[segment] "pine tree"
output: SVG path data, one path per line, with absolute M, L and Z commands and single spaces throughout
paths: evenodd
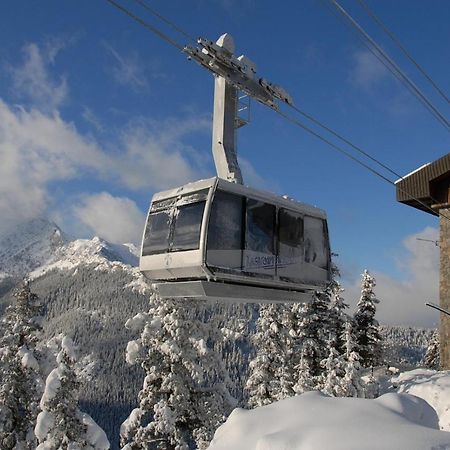
M 329 314 L 330 294 L 329 290 L 315 292 L 311 303 L 302 304 L 301 302 L 293 305 L 292 310 L 296 323 L 295 336 L 296 334 L 295 352 L 299 357 L 299 362 L 296 366 L 297 375 L 293 388 L 294 392 L 299 394 L 308 390 L 319 389 L 323 378 L 323 368 L 321 364 L 324 359 L 328 356 L 328 348 L 327 344 L 330 319 Z M 309 371 L 307 376 L 301 372 L 305 370 Z
M 33 430 L 37 414 L 39 401 L 42 390 L 42 382 L 39 364 L 39 354 L 36 348 L 39 341 L 41 329 L 39 314 L 41 309 L 38 296 L 31 292 L 28 281 L 24 281 L 23 285 L 14 292 L 15 302 L 7 308 L 1 323 L 0 356 L 0 446 L 1 450 L 20 449 L 36 449 L 36 441 Z
M 321 360 L 322 373 L 317 379 L 317 387 L 329 395 L 341 397 L 345 395 L 344 386 L 345 367 L 346 365 L 344 331 L 345 325 L 348 320 L 348 315 L 344 312 L 348 306 L 345 302 L 342 295 L 343 289 L 338 280 L 340 274 L 337 267 L 334 263 L 332 266 L 332 281 L 324 291 L 323 296 L 328 296 L 328 310 L 323 321 L 323 333 L 327 334 L 326 343 L 326 347 L 328 354 L 325 359 Z
M 105 434 L 98 426 L 91 417 L 79 410 L 78 403 L 78 397 L 81 384 L 76 368 L 76 356 L 72 340 L 64 336 L 61 341 L 61 349 L 57 357 L 57 367 L 51 371 L 47 378 L 44 392 L 40 404 L 41 411 L 37 418 L 35 433 L 39 441 L 38 450 L 76 450 L 80 449 L 103 450 L 108 450 L 110 446 Z
M 358 337 L 357 341 L 359 353 L 361 357 L 361 364 L 365 367 L 372 367 L 381 364 L 382 356 L 382 339 L 380 335 L 378 322 L 375 318 L 376 310 L 376 306 L 379 302 L 374 293 L 375 279 L 365 270 L 362 276 L 362 284 L 361 295 L 354 317 Z
M 421 364 L 426 367 L 435 370 L 439 370 L 440 364 L 440 347 L 439 334 L 439 330 L 435 330 L 432 336 Z
M 338 281 L 335 278 L 328 289 L 330 294 L 329 313 L 329 327 L 328 325 L 329 346 L 334 347 L 337 352 L 341 355 L 345 353 L 345 346 L 344 333 L 346 324 L 348 321 L 348 316 L 345 311 L 348 307 L 348 304 L 343 300 L 342 294 L 344 290 Z
M 315 377 L 313 377 L 311 369 L 309 363 L 311 360 L 310 355 L 308 355 L 304 347 L 300 356 L 300 360 L 297 366 L 295 367 L 297 375 L 296 381 L 293 387 L 294 392 L 298 395 L 307 392 L 318 389 L 318 384 Z
M 341 381 L 342 396 L 347 397 L 365 397 L 364 387 L 361 378 L 361 369 L 360 362 L 361 358 L 357 350 L 357 347 L 354 330 L 354 325 L 349 319 L 345 324 L 342 338 L 344 342 L 345 354 L 344 375 Z
M 260 314 L 256 324 L 256 331 L 252 338 L 252 342 L 255 349 L 255 356 L 249 366 L 249 377 L 246 384 L 246 389 L 249 395 L 248 403 L 250 407 L 259 407 L 293 395 L 292 387 L 293 383 L 292 350 L 292 338 L 289 333 L 292 327 L 291 320 L 291 311 L 283 304 L 262 304 L 259 309 Z
M 206 448 L 215 430 L 231 410 L 232 400 L 227 388 L 229 381 L 221 363 L 212 347 L 212 341 L 219 338 L 213 332 L 215 324 L 211 317 L 208 323 L 202 322 L 194 312 L 198 310 L 198 303 L 187 299 L 177 300 L 168 299 L 163 301 L 152 295 L 149 313 L 139 314 L 127 322 L 126 327 L 134 330 L 143 329 L 139 339 L 135 341 L 130 341 L 127 347 L 127 361 L 132 364 L 140 364 L 146 373 L 143 387 L 139 394 L 139 407 L 134 409 L 121 428 L 121 444 L 124 449 L 141 450 L 185 450 L 195 445 L 199 448 Z M 213 386 L 207 380 L 214 380 Z
M 329 356 L 321 362 L 324 369 L 324 372 L 322 376 L 321 390 L 330 396 L 339 397 L 345 396 L 345 393 L 343 389 L 343 381 L 345 374 L 345 364 L 343 358 L 332 345 L 329 348 Z

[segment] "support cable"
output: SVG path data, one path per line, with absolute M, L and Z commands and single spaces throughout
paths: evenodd
M 270 108 L 289 122 L 301 128 L 308 133 L 325 143 L 386 182 L 392 185 L 405 194 L 411 199 L 418 202 L 421 206 L 435 214 L 436 212 L 428 205 L 415 197 L 405 190 L 396 185 L 395 182 L 356 157 L 349 152 L 313 130 L 300 121 L 288 115 L 276 108 L 272 107 Z M 354 149 L 393 174 L 403 180 L 403 177 L 353 143 L 322 123 L 317 119 L 301 110 L 293 105 L 289 105 L 297 112 L 350 146 Z M 171 45 L 182 51 L 184 47 L 177 43 L 155 27 L 149 24 L 139 17 L 118 3 L 114 0 L 106 0 L 118 9 Z M 446 216 L 439 211 L 439 215 L 450 221 L 450 217 Z
M 121 11 L 130 17 L 138 23 L 147 29 L 152 32 L 165 41 L 179 50 L 183 51 L 184 47 L 152 25 L 142 19 L 120 4 L 114 0 L 105 0 Z
M 186 38 L 191 41 L 196 43 L 197 39 L 188 33 L 171 21 L 158 12 L 153 8 L 148 5 L 144 0 L 134 0 L 135 2 L 139 4 L 145 9 L 159 19 L 181 34 Z
M 289 105 L 291 108 L 309 120 L 351 147 L 355 150 L 369 159 L 402 181 L 406 180 L 404 177 L 376 158 L 371 155 L 360 147 L 349 140 L 328 126 L 324 124 L 309 114 L 303 111 L 299 108 L 294 105 Z M 435 204 L 439 203 L 435 198 L 431 197 L 430 198 Z
M 354 156 L 346 150 L 332 142 L 307 126 L 307 125 L 277 109 L 271 108 L 278 114 L 286 120 L 299 127 L 336 150 L 375 175 L 391 185 L 406 195 L 412 200 L 417 202 L 427 210 L 433 213 L 433 215 L 437 213 L 431 207 L 402 188 L 396 185 L 396 183 L 378 171 Z M 439 210 L 439 215 L 450 221 L 450 217 L 443 214 Z
M 329 0 L 342 15 L 348 24 L 358 32 L 363 40 L 369 42 L 366 45 L 369 49 L 397 79 L 398 78 L 410 91 L 435 117 L 450 132 L 450 123 L 446 118 L 431 102 L 420 90 L 414 83 L 374 40 L 354 18 L 335 0 Z
M 422 74 L 429 82 L 434 88 L 444 99 L 448 103 L 450 103 L 450 99 L 442 89 L 438 85 L 433 79 L 425 70 L 416 60 L 410 53 L 402 43 L 396 36 L 381 20 L 367 4 L 364 0 L 357 0 L 367 13 L 401 50 L 403 53 L 414 65 Z

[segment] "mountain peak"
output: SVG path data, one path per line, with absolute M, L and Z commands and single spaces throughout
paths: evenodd
M 138 262 L 137 248 L 130 244 L 112 244 L 97 236 L 91 239 L 71 239 L 54 223 L 44 219 L 34 219 L 16 227 L 14 231 L 0 238 L 0 274 L 7 274 L 22 277 L 32 272 L 32 277 L 36 277 L 52 269 L 67 269 L 75 267 L 81 264 L 93 264 L 97 266 L 106 268 L 119 264 L 136 267 Z
M 0 237 L 0 272 L 5 272 L 13 275 L 22 276 L 45 263 L 50 259 L 57 249 L 64 245 L 69 239 L 56 224 L 47 220 L 41 218 L 37 218 L 23 223 L 16 226 L 14 230 Z

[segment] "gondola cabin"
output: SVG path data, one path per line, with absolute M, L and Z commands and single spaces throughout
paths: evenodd
M 330 281 L 331 269 L 329 241 L 325 212 L 315 207 L 254 189 L 216 177 L 192 183 L 154 195 L 150 206 L 141 249 L 140 271 L 156 284 L 161 298 L 189 298 L 237 302 L 267 302 L 310 301 L 313 291 L 324 287 Z

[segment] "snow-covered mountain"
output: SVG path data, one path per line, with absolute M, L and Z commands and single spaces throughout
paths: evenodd
M 31 278 L 36 278 L 53 269 L 70 269 L 76 267 L 80 264 L 87 265 L 89 264 L 111 268 L 111 262 L 134 267 L 138 265 L 138 256 L 136 247 L 132 244 L 112 244 L 98 237 L 91 239 L 72 239 L 67 235 L 55 224 L 44 219 L 35 219 L 18 226 L 14 231 L 0 238 L 0 280 L 8 276 L 21 277 L 30 274 Z
M 32 291 L 38 295 L 43 303 L 45 316 L 44 329 L 46 339 L 62 332 L 73 338 L 79 346 L 81 356 L 92 353 L 98 362 L 95 379 L 84 388 L 81 396 L 82 408 L 92 416 L 107 432 L 114 450 L 118 448 L 118 430 L 121 422 L 126 418 L 136 401 L 137 393 L 142 384 L 140 369 L 126 365 L 124 355 L 127 342 L 135 337 L 124 326 L 127 319 L 148 308 L 147 284 L 136 266 L 138 261 L 136 248 L 132 244 L 119 245 L 110 243 L 98 237 L 91 239 L 71 239 L 53 223 L 39 219 L 20 225 L 14 232 L 0 239 L 0 315 L 11 299 L 13 289 L 23 276 L 28 275 L 32 282 Z

